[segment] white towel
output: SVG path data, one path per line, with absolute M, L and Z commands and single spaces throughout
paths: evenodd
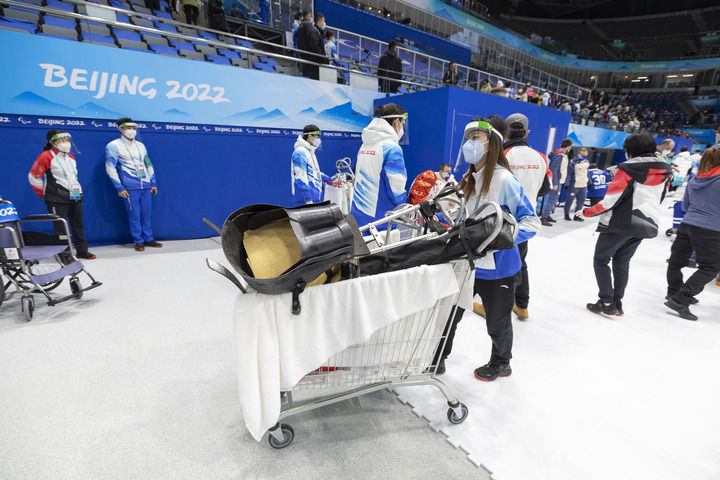
M 291 315 L 291 295 L 239 294 L 234 312 L 238 367 L 239 398 L 246 427 L 256 440 L 260 441 L 264 433 L 277 423 L 281 410 L 280 391 L 290 389 L 306 375 L 322 365 L 333 355 L 352 345 L 367 341 L 375 331 L 404 317 L 432 307 L 437 300 L 458 293 L 460 286 L 450 264 L 425 266 L 307 288 L 300 296 L 302 311 L 300 315 Z M 471 305 L 471 295 L 462 295 L 461 307 Z

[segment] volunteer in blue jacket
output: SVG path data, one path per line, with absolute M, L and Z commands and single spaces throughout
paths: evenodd
M 355 183 L 351 211 L 360 227 L 383 217 L 385 213 L 392 210 L 397 206 L 408 201 L 406 188 L 407 176 L 403 153 L 399 143 L 406 134 L 405 130 L 407 114 L 403 108 L 393 103 L 378 107 L 375 112 L 375 117 L 362 133 L 362 145 L 358 154 L 355 176 Z
M 118 193 L 119 197 L 123 198 L 128 214 L 131 234 L 134 242 L 136 251 L 144 251 L 145 247 L 161 248 L 162 244 L 154 240 L 151 224 L 151 210 L 152 200 L 151 196 L 158 193 L 154 168 L 149 158 L 145 145 L 135 139 L 137 132 L 137 125 L 131 118 L 125 117 L 117 121 L 118 129 L 122 136 L 106 145 L 106 171 Z
M 703 154 L 698 169 L 698 174 L 688 183 L 682 204 L 685 214 L 678 230 L 676 239 L 672 245 L 667 271 L 667 281 L 668 285 L 666 306 L 675 311 L 683 318 L 697 321 L 697 317 L 689 309 L 689 305 L 697 303 L 695 296 L 702 292 L 704 288 L 720 271 L 720 148 L 707 149 Z M 698 269 L 683 283 L 682 267 L 686 266 L 693 251 L 695 251 Z
M 321 172 L 316 156 L 316 151 L 321 147 L 320 130 L 316 125 L 306 125 L 296 141 L 291 159 L 291 191 L 294 205 L 322 202 L 323 198 L 323 181 L 330 181 L 330 177 Z
M 588 184 L 587 197 L 590 201 L 592 207 L 603 199 L 612 180 L 610 173 L 606 170 L 599 169 L 595 163 L 591 163 L 588 172 Z
M 560 148 L 550 153 L 548 157 L 549 163 L 549 168 L 552 174 L 552 187 L 545 200 L 543 207 L 541 222 L 545 226 L 552 226 L 556 221 L 551 215 L 556 207 L 562 186 L 567 175 L 568 159 L 567 155 L 572 147 L 572 140 L 566 139 L 562 141 Z
M 474 292 L 482 298 L 488 333 L 493 341 L 490 362 L 474 370 L 475 377 L 484 382 L 511 375 L 510 361 L 512 357 L 513 331 L 511 316 L 515 300 L 515 289 L 521 267 L 521 260 L 517 245 L 532 238 L 540 229 L 540 221 L 535 212 L 533 204 L 525 193 L 517 178 L 512 173 L 510 165 L 503 152 L 503 137 L 500 132 L 505 130 L 503 120 L 496 115 L 487 119 L 473 120 L 465 126 L 465 142 L 462 148 L 465 162 L 470 163 L 469 169 L 459 184 L 467 199 L 468 212 L 471 214 L 477 210 L 481 202 L 490 201 L 497 203 L 516 218 L 520 230 L 513 249 L 490 252 L 476 262 Z M 455 318 L 448 334 L 447 342 L 438 367 L 438 374 L 445 370 L 444 360 L 450 353 L 457 323 L 462 314 Z

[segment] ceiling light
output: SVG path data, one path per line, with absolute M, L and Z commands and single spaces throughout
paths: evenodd
M 686 78 L 691 77 L 695 76 L 693 75 L 695 74 L 683 74 L 682 77 Z
M 676 78 L 679 76 L 677 75 L 668 75 L 667 78 Z

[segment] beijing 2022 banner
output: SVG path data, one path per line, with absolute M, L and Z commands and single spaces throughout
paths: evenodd
M 127 116 L 147 121 L 191 123 L 210 125 L 235 125 L 289 129 L 298 129 L 307 124 L 316 124 L 320 129 L 342 132 L 358 132 L 369 123 L 375 99 L 384 95 L 373 91 L 249 69 L 119 49 L 84 43 L 0 30 L 0 44 L 5 45 L 0 54 L 0 60 L 3 67 L 3 80 L 0 92 L 0 113 L 28 115 L 112 119 Z

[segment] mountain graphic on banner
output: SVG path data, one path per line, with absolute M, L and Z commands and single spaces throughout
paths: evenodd
M 349 129 L 358 130 L 362 130 L 369 122 L 370 119 L 353 111 L 352 106 L 352 102 L 348 102 L 323 111 L 316 116 L 315 119 L 318 123 L 328 123 L 335 127 L 341 126 Z
M 111 111 L 103 107 L 92 102 L 87 102 L 76 109 L 77 113 L 100 115 L 104 115 L 108 118 L 120 117 L 121 116 L 118 112 Z
M 188 113 L 175 108 L 174 108 L 167 110 L 163 113 L 170 115 L 185 117 L 190 117 L 192 116 Z
M 321 111 L 333 108 L 351 101 L 351 97 L 347 94 L 343 88 L 336 87 L 310 102 L 315 108 Z
M 279 109 L 275 109 L 263 115 L 261 115 L 255 118 L 254 121 L 259 122 L 288 122 L 291 120 Z
M 237 113 L 224 118 L 223 120 L 228 120 L 236 122 L 241 122 L 238 124 L 242 124 L 242 122 L 248 122 L 252 121 L 258 117 L 265 115 L 269 113 L 266 109 L 262 107 L 258 107 L 247 111 Z
M 53 102 L 41 96 L 29 91 L 26 91 L 10 99 L 9 104 L 18 106 L 30 110 L 23 110 L 28 113 L 44 115 L 59 114 L 73 114 L 73 108 Z M 36 111 L 33 109 L 41 109 L 40 111 Z

